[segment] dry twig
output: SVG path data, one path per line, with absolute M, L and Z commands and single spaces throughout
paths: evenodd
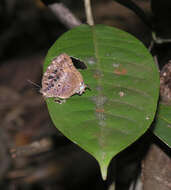
M 52 4 L 48 6 L 52 11 L 55 15 L 61 22 L 62 23 L 68 28 L 72 28 L 77 26 L 81 24 L 81 21 L 73 15 L 73 13 L 61 3 L 55 3 L 53 4 Z

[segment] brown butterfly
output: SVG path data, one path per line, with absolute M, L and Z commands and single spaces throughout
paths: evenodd
M 42 80 L 42 87 L 40 91 L 43 95 L 45 98 L 54 97 L 58 103 L 60 103 L 65 102 L 61 100 L 69 99 L 72 95 L 77 94 L 81 95 L 85 90 L 88 86 L 84 84 L 83 78 L 81 74 L 75 67 L 71 59 L 67 54 L 64 53 L 54 58 L 44 74 Z

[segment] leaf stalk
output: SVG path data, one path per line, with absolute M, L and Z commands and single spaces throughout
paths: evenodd
M 86 15 L 87 23 L 91 26 L 95 25 L 94 24 L 94 21 L 92 11 L 91 4 L 90 0 L 84 0 L 84 3 Z

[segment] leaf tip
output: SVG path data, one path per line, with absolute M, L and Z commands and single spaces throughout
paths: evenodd
M 107 173 L 108 165 L 104 164 L 103 164 L 101 165 L 100 166 L 100 167 L 102 178 L 104 181 L 107 179 Z

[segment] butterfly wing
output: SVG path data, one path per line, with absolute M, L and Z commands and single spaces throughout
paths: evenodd
M 62 54 L 53 59 L 51 64 L 47 69 L 43 76 L 42 83 L 42 88 L 40 92 L 47 98 L 50 97 L 58 97 L 64 99 L 66 99 L 73 95 L 73 94 L 81 92 L 80 91 L 80 87 L 83 82 L 83 80 L 82 76 L 79 72 L 74 66 L 71 59 L 68 55 L 64 54 Z

